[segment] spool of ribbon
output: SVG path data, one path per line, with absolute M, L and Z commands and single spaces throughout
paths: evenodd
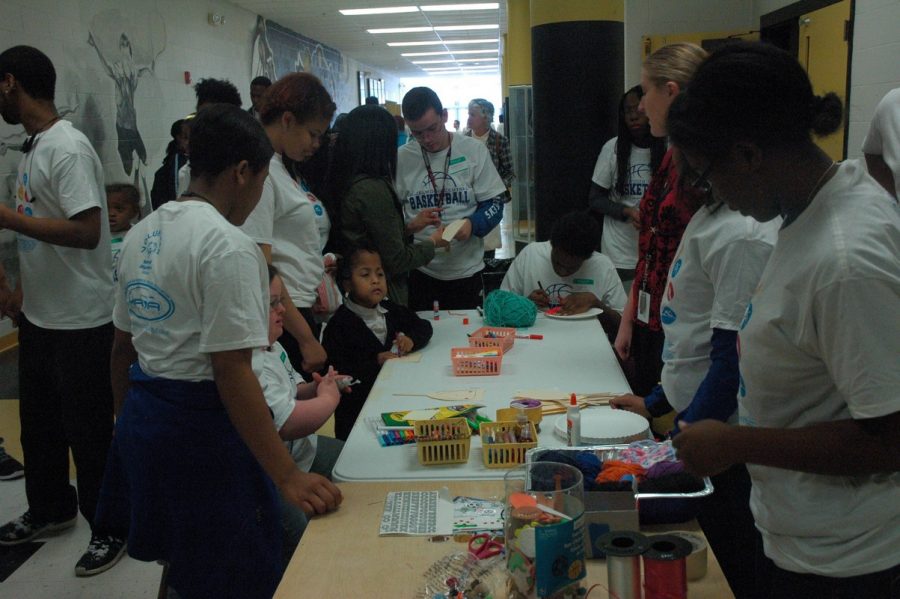
M 670 531 L 668 534 L 680 537 L 689 542 L 693 549 L 686 559 L 686 573 L 688 582 L 695 581 L 704 577 L 707 572 L 707 565 L 708 553 L 707 544 L 704 538 L 698 534 L 691 531 Z
M 678 536 L 666 534 L 650 538 L 650 547 L 643 555 L 644 579 L 644 589 L 645 599 L 687 599 L 686 557 L 691 553 L 692 547 L 691 543 Z
M 516 408 L 531 409 L 538 408 L 538 409 L 542 407 L 542 403 L 538 400 L 532 399 L 518 399 L 510 401 L 510 408 Z
M 640 533 L 629 531 L 612 531 L 600 537 L 596 542 L 598 548 L 606 554 L 607 561 L 608 587 L 611 597 L 617 597 L 621 599 L 641 599 L 641 580 L 640 557 L 649 547 L 649 539 Z

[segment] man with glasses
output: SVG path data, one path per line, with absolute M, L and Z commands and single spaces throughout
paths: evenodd
M 463 221 L 447 251 L 439 251 L 430 263 L 411 273 L 409 305 L 413 310 L 428 310 L 437 302 L 442 309 L 472 309 L 478 305 L 481 288 L 480 272 L 483 268 L 484 237 L 500 223 L 506 188 L 496 170 L 486 147 L 476 139 L 452 133 L 446 129 L 448 115 L 436 93 L 428 87 L 415 87 L 408 92 L 402 102 L 403 116 L 413 138 L 418 143 L 409 143 L 398 149 L 396 190 L 402 204 L 408 233 L 425 240 L 436 227 L 450 225 L 456 221 Z

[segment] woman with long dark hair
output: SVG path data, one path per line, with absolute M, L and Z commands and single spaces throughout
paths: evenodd
M 763 596 L 777 598 L 824 597 L 896 599 L 900 575 L 900 370 L 896 367 L 900 346 L 900 221 L 896 202 L 868 174 L 859 160 L 836 163 L 813 142 L 811 134 L 825 136 L 843 125 L 841 102 L 835 94 L 815 95 L 805 70 L 791 54 L 766 44 L 741 42 L 721 48 L 701 66 L 686 93 L 671 105 L 668 132 L 692 171 L 703 173 L 715 197 L 730 207 L 763 223 L 784 217 L 774 249 L 748 306 L 740 330 L 740 426 L 705 419 L 687 426 L 674 440 L 680 458 L 697 474 L 716 474 L 746 462 L 752 479 L 751 508 L 767 554 L 775 566 L 772 575 L 757 579 L 771 584 Z
M 620 100 L 618 111 L 618 135 L 605 143 L 596 162 L 588 201 L 592 212 L 603 217 L 603 230 L 601 241 L 601 252 L 612 261 L 626 290 L 630 290 L 634 276 L 638 252 L 638 232 L 640 225 L 639 204 L 649 184 L 652 175 L 659 167 L 666 152 L 665 137 L 652 137 L 648 117 L 638 109 L 643 91 L 639 84 L 627 91 Z
M 367 245 L 378 250 L 388 278 L 388 295 L 395 303 L 406 305 L 408 300 L 407 273 L 430 262 L 437 247 L 445 247 L 449 244 L 441 238 L 443 227 L 437 228 L 427 241 L 415 244 L 405 225 L 399 200 L 393 186 L 397 161 L 397 128 L 394 118 L 380 106 L 364 105 L 352 110 L 341 123 L 341 131 L 336 144 L 327 187 L 327 194 L 334 209 L 343 247 Z

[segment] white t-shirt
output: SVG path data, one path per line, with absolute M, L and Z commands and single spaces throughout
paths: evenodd
M 793 428 L 848 418 L 863 419 L 888 415 L 900 411 L 900 259 L 900 219 L 896 205 L 857 161 L 847 161 L 794 222 L 779 232 L 777 243 L 748 309 L 740 335 L 742 387 L 738 397 L 741 422 L 749 426 Z M 900 563 L 900 473 L 854 476 L 827 476 L 749 464 L 752 480 L 751 507 L 768 556 L 780 567 L 791 571 L 846 577 L 880 571 Z
M 507 190 L 495 168 L 485 145 L 473 138 L 453 133 L 448 172 L 444 172 L 448 149 L 428 154 L 437 189 L 436 193 L 427 172 L 420 145 L 414 140 L 399 148 L 395 188 L 403 206 L 404 218 L 408 224 L 423 208 L 434 207 L 436 199 L 444 189 L 442 217 L 444 226 L 475 213 L 478 201 L 485 201 L 503 194 Z M 438 250 L 433 260 L 418 270 L 436 279 L 451 280 L 468 277 L 483 269 L 484 246 L 482 238 L 472 235 L 466 242 L 451 242 L 450 251 Z M 434 227 L 428 226 L 414 236 L 417 240 L 424 241 L 433 233 Z
M 32 323 L 46 329 L 74 330 L 97 327 L 110 322 L 113 304 L 113 285 L 107 208 L 105 199 L 103 170 L 99 158 L 87 138 L 68 121 L 62 120 L 36 136 L 32 150 L 24 155 L 19 162 L 16 183 L 16 209 L 22 215 L 39 218 L 69 219 L 91 208 L 100 208 L 100 238 L 97 246 L 91 250 L 67 247 L 36 240 L 23 234 L 17 235 L 23 303 L 22 310 Z
M 886 94 L 878 104 L 867 135 L 863 143 L 862 151 L 867 154 L 881 155 L 887 165 L 893 173 L 896 197 L 900 198 L 900 88 L 896 88 Z
M 323 204 L 310 190 L 305 180 L 300 179 L 300 189 L 305 193 L 307 198 L 312 205 L 315 217 L 316 225 L 319 235 L 319 254 L 323 255 L 328 241 L 331 225 L 329 216 Z
M 557 303 L 564 297 L 576 292 L 590 292 L 610 307 L 619 312 L 623 310 L 627 299 L 620 280 L 611 261 L 605 256 L 596 252 L 582 264 L 578 271 L 567 277 L 559 277 L 553 269 L 551 261 L 551 242 L 531 242 L 517 255 L 503 279 L 501 288 L 526 297 L 541 285 L 550 297 L 551 302 Z
M 739 329 L 748 303 L 772 251 L 781 219 L 760 223 L 720 204 L 713 207 L 703 206 L 694 215 L 685 230 L 669 271 L 666 292 L 661 301 L 661 320 L 665 337 L 662 358 L 664 362 L 661 381 L 669 402 L 679 413 L 688 407 L 709 370 L 712 328 L 734 331 Z
M 209 353 L 268 346 L 268 276 L 263 255 L 257 245 L 206 202 L 190 200 L 167 202 L 133 227 L 125 239 L 120 256 L 113 319 L 116 328 L 131 333 L 141 368 L 149 375 L 187 381 L 214 380 Z
M 113 280 L 117 281 L 118 260 L 122 248 L 122 244 L 127 233 L 127 231 L 125 232 L 111 233 L 110 244 L 112 264 Z
M 616 191 L 617 167 L 616 144 L 618 138 L 616 137 L 605 143 L 595 165 L 592 181 L 599 186 L 609 190 L 611 200 L 632 208 L 637 207 L 649 184 L 652 174 L 650 165 L 651 159 L 651 149 L 632 146 L 629 160 L 628 179 L 625 184 L 626 194 L 621 195 Z M 603 232 L 601 240 L 601 252 L 610 258 L 617 269 L 634 269 L 637 263 L 638 247 L 638 232 L 629 222 L 607 217 L 603 223 Z
M 320 202 L 313 204 L 299 184 L 290 176 L 283 163 L 280 155 L 276 153 L 272 158 L 260 201 L 240 229 L 258 243 L 271 246 L 272 262 L 277 268 L 290 296 L 297 307 L 311 307 L 316 299 L 316 290 L 324 275 L 324 262 L 315 205 L 324 210 Z
M 190 183 L 191 175 L 191 171 L 189 162 L 187 162 L 179 168 L 177 175 L 177 179 L 176 198 L 180 196 L 187 191 Z
M 259 379 L 267 404 L 272 412 L 276 430 L 280 430 L 293 412 L 296 404 L 297 386 L 304 382 L 302 376 L 295 371 L 283 347 L 276 341 L 270 348 L 257 350 L 253 352 L 254 372 L 261 372 Z M 298 468 L 308 473 L 316 456 L 317 444 L 317 436 L 313 434 L 306 437 L 285 442 Z

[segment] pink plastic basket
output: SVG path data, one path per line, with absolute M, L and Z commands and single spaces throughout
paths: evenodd
M 516 332 L 516 328 L 496 327 L 481 327 L 472 333 L 469 338 L 469 343 L 471 347 L 486 347 L 499 345 L 505 354 L 513 348 Z
M 451 359 L 454 376 L 491 376 L 500 374 L 503 355 L 503 349 L 498 345 L 493 346 L 455 348 L 451 348 Z M 488 356 L 478 355 L 491 350 L 496 350 L 497 356 Z

